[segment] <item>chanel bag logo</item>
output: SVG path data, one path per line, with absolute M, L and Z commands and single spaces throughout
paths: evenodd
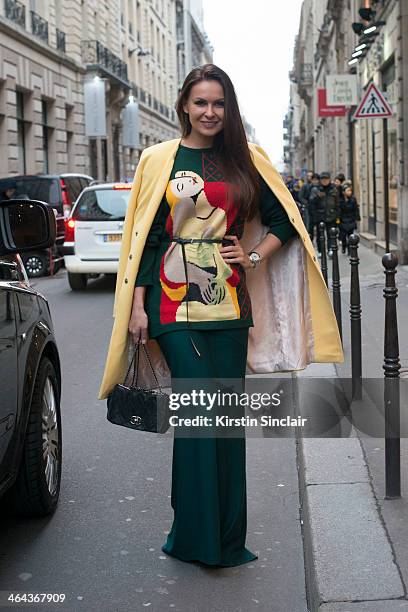
M 142 419 L 141 417 L 136 415 L 132 415 L 130 421 L 131 424 L 136 425 L 140 425 L 142 421 Z

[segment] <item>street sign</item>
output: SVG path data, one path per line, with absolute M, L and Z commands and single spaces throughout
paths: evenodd
M 364 118 L 384 118 L 391 117 L 393 114 L 391 107 L 377 87 L 374 83 L 371 83 L 355 113 L 354 117 L 355 119 Z
M 346 109 L 344 105 L 328 106 L 326 98 L 326 89 L 318 89 L 318 100 L 317 98 L 318 106 L 318 117 L 323 117 L 346 116 Z
M 337 74 L 333 75 L 327 75 L 326 78 L 327 102 L 328 106 L 336 106 L 340 105 L 351 106 L 358 104 L 357 83 L 357 75 L 343 74 Z

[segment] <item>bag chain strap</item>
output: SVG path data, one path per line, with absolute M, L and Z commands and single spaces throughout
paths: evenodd
M 140 352 L 139 345 L 142 344 L 147 360 L 149 364 L 155 380 L 160 391 L 163 393 L 163 390 L 160 384 L 157 376 L 150 359 L 146 346 L 143 343 L 139 342 L 135 345 L 135 349 L 129 366 L 125 378 L 125 382 L 130 372 L 133 363 L 134 365 L 135 365 L 133 372 L 132 380 L 131 385 L 133 387 L 137 386 L 138 375 L 139 373 L 139 368 Z M 137 362 L 134 364 L 135 359 L 137 353 Z

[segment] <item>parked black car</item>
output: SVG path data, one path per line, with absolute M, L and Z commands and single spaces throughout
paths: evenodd
M 49 250 L 37 250 L 26 253 L 22 257 L 28 275 L 32 277 L 42 276 L 63 265 L 62 247 L 65 237 L 65 219 L 69 216 L 72 207 L 82 190 L 92 182 L 93 178 L 87 175 L 68 173 L 56 175 L 45 174 L 31 175 L 21 175 L 0 179 L 0 197 L 11 178 L 16 187 L 13 198 L 25 198 L 45 202 L 55 209 L 57 225 L 57 234 L 55 245 Z
M 60 360 L 47 299 L 30 286 L 19 254 L 29 250 L 40 251 L 52 245 L 56 235 L 56 224 L 53 210 L 44 203 L 24 200 L 12 200 L 0 203 L 0 444 L 0 507 L 2 512 L 28 516 L 46 516 L 56 509 L 59 496 L 61 476 L 62 448 L 60 405 L 61 386 Z

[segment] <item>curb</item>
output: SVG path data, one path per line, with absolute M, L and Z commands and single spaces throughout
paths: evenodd
M 348 438 L 303 438 L 298 430 L 296 434 L 299 489 L 299 503 L 304 545 L 304 556 L 307 599 L 310 612 L 352 612 L 396 610 L 408 611 L 408 602 L 404 597 L 404 589 L 398 568 L 394 560 L 393 552 L 380 516 L 360 442 L 353 429 Z M 334 366 L 330 364 L 313 364 L 307 371 L 293 375 L 297 414 L 302 414 L 302 396 L 299 392 L 299 379 L 316 377 L 338 379 Z

